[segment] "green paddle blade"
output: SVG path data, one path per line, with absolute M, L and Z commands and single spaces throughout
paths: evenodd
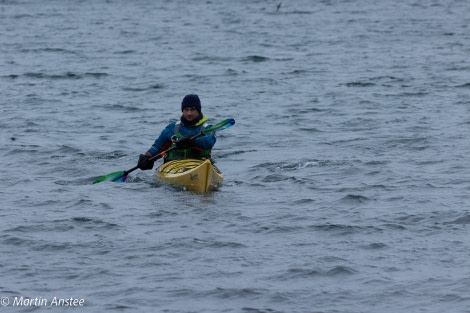
M 216 124 L 206 128 L 203 132 L 204 133 L 208 133 L 212 131 L 222 130 L 227 128 L 230 127 L 235 124 L 235 120 L 233 118 L 229 118 Z
M 123 182 L 126 180 L 127 176 L 126 174 L 125 176 L 125 171 L 119 171 L 111 173 L 100 177 L 93 181 L 93 184 L 99 183 L 105 181 Z

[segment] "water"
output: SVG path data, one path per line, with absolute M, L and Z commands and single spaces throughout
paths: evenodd
M 1 186 L 0 233 L 0 297 L 6 311 L 24 312 L 69 310 L 52 304 L 55 299 L 83 300 L 85 312 L 414 312 L 470 312 L 469 210 L 470 174 L 469 170 L 470 52 L 470 2 L 454 0 L 434 1 L 283 1 L 279 10 L 275 1 L 56 1 L 0 1 Z M 226 179 L 223 188 L 210 194 L 199 195 L 154 182 L 151 171 L 134 171 L 127 183 L 90 184 L 98 176 L 132 167 L 166 124 L 179 117 L 179 103 L 186 93 L 199 93 L 205 114 L 215 123 L 232 116 L 238 124 L 220 132 L 213 154 Z M 23 306 L 13 304 L 23 297 Z

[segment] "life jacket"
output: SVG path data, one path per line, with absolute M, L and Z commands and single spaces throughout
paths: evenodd
M 186 149 L 174 149 L 169 152 L 164 158 L 164 162 L 173 160 L 188 159 L 210 159 L 211 155 L 211 149 L 207 150 L 197 146 L 193 145 Z M 177 121 L 175 125 L 174 132 L 174 137 L 176 140 L 183 136 L 180 134 L 181 121 Z M 205 121 L 208 119 L 203 119 L 205 120 L 201 120 L 202 124 L 200 129 L 201 133 L 209 124 Z M 169 147 L 174 147 L 175 145 L 173 142 Z

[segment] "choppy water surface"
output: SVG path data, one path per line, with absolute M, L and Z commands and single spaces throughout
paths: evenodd
M 84 312 L 470 312 L 469 203 L 470 49 L 470 3 L 463 1 L 283 1 L 279 9 L 274 1 L 4 1 L 0 1 L 0 111 L 2 178 L 0 192 L 0 296 L 7 311 L 65 310 L 51 305 L 54 298 L 84 299 Z M 214 123 L 233 116 L 238 124 L 220 132 L 213 154 L 226 179 L 223 188 L 204 196 L 155 183 L 151 171 L 134 171 L 127 183 L 90 184 L 97 176 L 132 167 L 166 124 L 179 117 L 179 104 L 185 93 L 199 93 L 204 111 Z M 46 300 L 28 307 L 13 305 L 20 298 Z

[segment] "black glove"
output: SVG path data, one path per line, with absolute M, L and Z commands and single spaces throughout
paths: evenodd
M 178 139 L 175 143 L 176 149 L 186 149 L 190 147 L 193 143 L 193 140 L 191 139 L 192 135 L 187 135 Z
M 150 156 L 149 156 L 145 154 L 141 154 L 139 157 L 138 164 L 138 168 L 142 170 L 148 170 L 153 168 L 154 163 L 155 162 L 150 160 Z

